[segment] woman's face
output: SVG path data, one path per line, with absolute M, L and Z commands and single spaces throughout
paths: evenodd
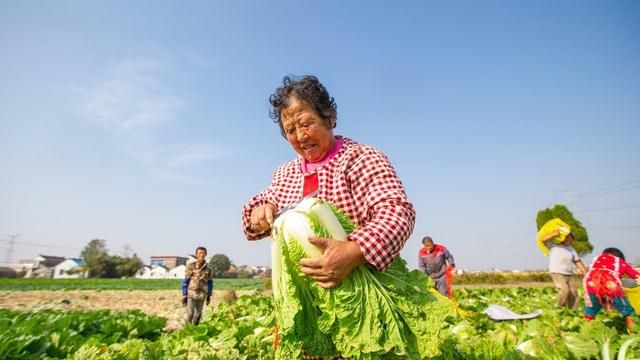
M 287 139 L 296 152 L 310 162 L 316 162 L 325 158 L 333 148 L 335 141 L 332 129 L 332 126 L 328 126 L 318 114 L 308 105 L 294 98 L 290 105 L 281 111 L 281 119 L 284 131 Z

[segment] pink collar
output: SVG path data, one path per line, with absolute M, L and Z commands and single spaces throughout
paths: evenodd
M 321 160 L 317 162 L 309 162 L 301 156 L 301 170 L 305 175 L 314 172 L 328 163 L 336 156 L 344 142 L 344 138 L 337 136 L 333 147 L 329 153 Z

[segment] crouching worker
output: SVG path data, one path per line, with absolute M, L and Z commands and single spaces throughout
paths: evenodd
M 186 322 L 198 325 L 202 316 L 204 303 L 209 306 L 213 288 L 212 269 L 205 260 L 207 253 L 206 247 L 197 247 L 195 255 L 197 260 L 188 264 L 185 271 L 185 277 L 182 284 L 182 292 L 183 296 L 182 301 L 183 306 L 186 306 Z
M 625 274 L 635 279 L 636 283 L 640 284 L 640 273 L 625 261 L 625 256 L 618 248 L 606 248 L 602 254 L 594 258 L 593 262 L 589 271 L 583 280 L 585 292 L 585 310 L 584 317 L 589 320 L 593 320 L 604 304 L 607 307 L 612 306 L 620 312 L 625 319 L 627 330 L 631 333 L 632 320 L 630 316 L 634 314 L 634 310 L 628 298 L 626 297 L 622 287 L 621 276 Z

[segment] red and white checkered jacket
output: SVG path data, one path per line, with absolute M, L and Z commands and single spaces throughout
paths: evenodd
M 373 265 L 380 271 L 384 271 L 396 258 L 413 231 L 415 220 L 415 211 L 412 204 L 408 201 L 404 188 L 394 169 L 385 155 L 373 147 L 361 144 L 344 137 L 344 142 L 338 153 L 329 163 L 317 170 L 318 176 L 318 197 L 333 204 L 349 215 L 351 219 L 358 227 L 348 238 L 358 244 L 367 262 Z M 267 189 L 255 196 L 243 207 L 242 216 L 244 233 L 249 240 L 256 240 L 268 236 L 270 232 L 256 233 L 250 229 L 251 211 L 256 207 L 270 202 L 280 209 L 299 200 L 303 197 L 304 176 L 301 170 L 300 157 L 279 167 L 274 173 L 271 185 Z

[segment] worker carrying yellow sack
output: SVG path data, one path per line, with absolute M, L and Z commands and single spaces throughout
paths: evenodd
M 539 230 L 537 234 L 537 244 L 540 249 L 545 256 L 548 256 L 549 252 L 549 249 L 545 243 L 551 237 L 550 241 L 554 243 L 559 244 L 563 242 L 567 236 L 571 231 L 571 227 L 560 219 L 559 218 L 555 218 L 545 223 Z

